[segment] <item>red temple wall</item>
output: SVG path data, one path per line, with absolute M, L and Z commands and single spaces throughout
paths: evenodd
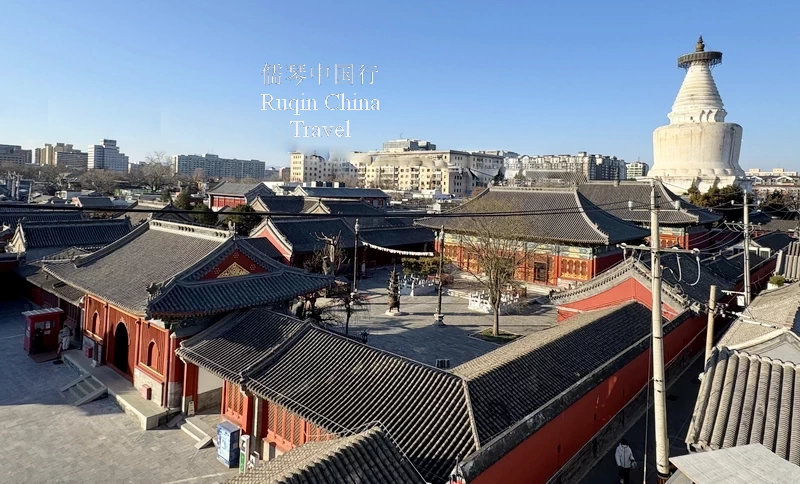
M 238 206 L 246 204 L 246 199 L 243 197 L 219 196 L 215 195 L 211 195 L 211 209 L 215 208 L 220 209 L 226 207 L 234 208 Z
M 645 351 L 617 372 L 605 380 L 478 476 L 469 484 L 516 483 L 545 482 L 576 454 L 597 432 L 646 386 L 648 378 L 649 351 Z M 706 319 L 704 313 L 684 322 L 665 337 L 665 361 L 670 363 L 683 352 L 693 355 L 703 350 Z
M 577 301 L 560 305 L 558 312 L 558 321 L 563 321 L 578 313 L 578 312 L 560 308 L 567 308 L 582 311 L 587 311 L 605 308 L 618 305 L 630 301 L 634 300 L 651 309 L 652 303 L 651 289 L 643 285 L 637 280 L 631 278 L 599 294 Z M 662 313 L 664 317 L 670 320 L 679 314 L 677 310 L 662 302 L 663 308 Z

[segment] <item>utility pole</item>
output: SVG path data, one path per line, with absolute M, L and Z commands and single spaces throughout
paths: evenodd
M 669 449 L 667 430 L 666 394 L 662 313 L 662 274 L 660 261 L 661 253 L 685 253 L 698 254 L 698 249 L 661 248 L 660 243 L 658 190 L 660 186 L 660 182 L 651 179 L 651 198 L 649 210 L 651 215 L 650 225 L 651 231 L 649 247 L 643 245 L 637 246 L 629 246 L 625 244 L 618 244 L 624 249 L 650 251 L 651 255 L 652 334 L 651 351 L 653 358 L 653 391 L 656 450 L 656 461 L 659 483 L 665 483 L 670 476 Z M 634 210 L 632 201 L 629 201 L 629 210 Z M 670 211 L 680 210 L 676 203 L 675 209 L 666 209 Z
M 357 292 L 358 268 L 358 242 L 359 222 L 356 218 L 354 226 L 354 253 L 353 257 L 354 273 L 353 283 L 352 288 L 352 292 L 354 296 Z
M 706 339 L 705 362 L 709 360 L 712 351 L 713 345 L 714 322 L 717 293 L 717 285 L 711 285 L 710 290 L 707 326 Z
M 750 230 L 749 215 L 748 194 L 745 189 L 743 192 L 743 202 L 744 212 L 743 216 L 744 234 L 744 288 L 745 306 L 749 306 L 751 299 L 751 285 L 750 262 Z
M 445 240 L 444 229 L 443 224 L 440 228 L 439 239 L 439 253 L 440 251 L 438 274 L 438 297 L 437 310 L 434 323 L 435 326 L 444 326 L 443 320 L 442 307 L 443 279 L 444 244 Z

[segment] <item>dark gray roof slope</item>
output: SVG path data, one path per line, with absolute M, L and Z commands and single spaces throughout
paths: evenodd
M 51 247 L 102 247 L 119 239 L 131 231 L 131 225 L 128 219 L 106 219 L 102 220 L 88 220 L 66 221 L 34 222 L 23 221 L 21 228 L 25 242 L 26 250 Z
M 399 227 L 386 227 L 368 228 L 359 230 L 359 239 L 373 245 L 384 247 L 398 247 L 408 245 L 415 245 L 428 243 L 432 244 L 434 240 L 434 233 L 431 229 L 424 227 L 413 227 L 401 226 Z
M 708 301 L 711 285 L 717 285 L 721 297 L 721 290 L 733 290 L 737 282 L 743 279 L 743 265 L 738 270 L 727 262 L 727 258 L 721 257 L 713 260 L 701 258 L 699 265 L 699 274 L 697 259 L 688 254 L 670 254 L 661 256 L 662 274 L 662 280 L 674 288 L 679 294 L 683 294 L 695 301 L 704 304 Z M 649 272 L 651 263 L 649 257 L 643 257 L 641 263 Z M 752 264 L 756 264 L 755 259 Z
M 108 197 L 101 197 L 81 196 L 76 198 L 78 198 L 78 202 L 81 207 L 90 208 L 113 208 L 114 206 L 112 200 Z
M 618 217 L 627 221 L 650 225 L 650 212 L 641 210 L 629 210 L 627 201 L 633 201 L 634 207 L 640 209 L 649 207 L 651 198 L 651 187 L 649 182 L 625 181 L 616 182 L 608 181 L 594 181 L 581 184 L 578 188 L 579 192 L 588 198 L 591 202 Z M 666 209 L 659 213 L 659 223 L 666 225 L 682 225 L 707 224 L 721 220 L 722 215 L 694 205 L 685 201 L 659 183 L 659 207 Z M 675 212 L 673 204 L 676 200 L 679 204 L 680 210 Z
M 331 187 L 310 187 L 298 186 L 295 190 L 296 194 L 312 197 L 337 199 L 354 198 L 358 199 L 365 198 L 389 198 L 391 197 L 380 189 L 360 188 L 349 188 L 343 187 L 339 188 Z
M 80 305 L 80 299 L 84 296 L 83 292 L 68 285 L 58 279 L 43 272 L 37 269 L 35 272 L 25 278 L 28 282 L 76 306 Z
M 229 381 L 239 382 L 243 374 L 254 365 L 270 355 L 277 347 L 299 331 L 305 325 L 303 321 L 262 308 L 253 308 L 232 313 L 206 330 L 181 343 L 177 353 L 181 358 L 204 368 Z
M 301 218 L 279 218 L 270 221 L 283 237 L 291 246 L 294 253 L 310 253 L 325 247 L 326 242 L 318 237 L 341 235 L 341 248 L 353 248 L 355 241 L 354 233 L 343 220 L 327 218 L 323 219 Z
M 319 205 L 324 212 L 334 215 L 351 216 L 379 216 L 385 214 L 384 210 L 378 209 L 364 202 L 356 200 L 320 200 Z
M 231 484 L 336 484 L 344 483 L 363 484 L 422 484 L 426 482 L 383 430 L 377 427 L 350 436 L 328 441 L 307 443 L 273 460 L 264 462 L 246 475 L 237 476 L 228 481 Z
M 753 239 L 754 243 L 761 247 L 769 248 L 773 251 L 781 250 L 787 247 L 797 239 L 785 233 L 779 232 L 774 232 L 757 237 Z
M 281 260 L 281 255 L 267 239 L 262 237 L 252 237 L 250 238 L 246 238 L 239 240 L 244 244 L 249 245 L 252 249 L 262 253 L 266 257 L 277 260 Z
M 800 369 L 797 365 L 723 348 L 714 350 L 707 364 L 686 439 L 687 444 L 697 450 L 712 450 L 756 443 L 762 444 L 769 450 L 796 465 L 800 465 L 800 400 Z
M 771 231 L 788 232 L 793 232 L 797 230 L 798 226 L 800 226 L 800 220 L 771 219 L 767 222 L 758 225 L 757 230 Z
M 84 219 L 80 211 L 57 210 L 19 210 L 15 209 L 13 210 L 6 210 L 0 211 L 0 224 L 15 227 L 21 219 L 31 222 L 44 221 L 63 221 L 70 220 L 72 221 Z
M 491 187 L 466 203 L 445 213 L 446 215 L 479 213 L 526 212 L 530 211 L 539 213 L 507 216 L 501 215 L 458 217 L 436 217 L 419 219 L 416 224 L 434 229 L 444 225 L 445 231 L 468 234 L 480 233 L 488 230 L 503 238 L 541 242 L 557 242 L 596 245 L 605 245 L 640 240 L 650 234 L 647 230 L 624 221 L 598 208 L 575 189 L 499 188 Z
M 486 442 L 530 415 L 545 410 L 553 398 L 578 384 L 593 372 L 620 355 L 648 335 L 651 327 L 651 315 L 649 309 L 639 303 L 628 303 L 621 306 L 576 315 L 555 327 L 534 333 L 456 367 L 453 373 L 467 380 L 480 442 Z M 556 403 L 560 410 L 547 412 L 553 416 L 576 401 L 602 379 L 598 377 L 595 383 L 574 394 L 562 397 Z M 634 352 L 627 359 L 631 359 L 639 352 Z
M 104 299 L 136 314 L 144 314 L 149 299 L 148 286 L 168 280 L 188 269 L 211 253 L 226 241 L 229 236 L 227 232 L 205 230 L 198 228 L 172 225 L 168 222 L 151 221 L 138 227 L 121 239 L 92 254 L 78 258 L 73 262 L 56 262 L 45 264 L 44 270 L 73 286 Z
M 332 433 L 343 434 L 379 421 L 428 482 L 445 482 L 458 457 L 466 455 L 476 449 L 476 440 L 462 380 L 457 376 L 381 351 L 339 335 L 314 327 L 307 327 L 295 343 L 275 357 L 269 365 L 252 373 L 245 387 L 260 397 L 273 401 Z
M 275 194 L 267 186 L 262 183 L 239 183 L 224 181 L 223 182 L 208 190 L 208 194 L 212 195 L 245 196 L 252 195 L 253 197 L 261 195 L 262 196 L 271 196 Z
M 250 203 L 257 210 L 261 209 L 269 212 L 288 213 L 301 213 L 304 208 L 304 197 L 300 196 L 259 196 Z

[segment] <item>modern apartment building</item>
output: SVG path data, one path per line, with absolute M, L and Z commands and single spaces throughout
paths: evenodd
M 335 159 L 326 159 L 322 156 L 315 154 L 308 155 L 298 152 L 290 152 L 290 182 L 309 182 L 348 181 L 355 182 L 358 178 L 358 169 L 354 164 L 347 160 Z
M 387 152 L 425 151 L 432 151 L 436 150 L 436 145 L 427 141 L 412 139 L 398 139 L 396 140 L 390 140 L 383 143 L 382 151 Z
M 265 162 L 257 160 L 243 160 L 222 158 L 214 154 L 207 154 L 203 155 L 176 155 L 172 156 L 173 170 L 175 173 L 194 176 L 202 170 L 203 176 L 207 178 L 229 178 L 240 179 L 251 178 L 259 180 L 263 179 L 265 175 Z
M 634 180 L 638 178 L 642 178 L 647 176 L 649 169 L 649 164 L 639 161 L 635 162 L 626 164 L 627 176 L 627 180 Z
M 58 151 L 54 153 L 54 163 L 57 167 L 72 170 L 86 170 L 88 165 L 88 153 L 77 150 L 72 150 L 68 151 Z
M 12 145 L 0 144 L 0 164 L 28 164 L 32 163 L 32 151 L 23 149 L 18 145 Z
M 103 139 L 102 144 L 89 146 L 88 150 L 87 167 L 89 169 L 107 170 L 111 171 L 128 172 L 128 156 L 121 152 L 117 144 L 116 140 Z
M 798 177 L 798 171 L 787 171 L 783 168 L 774 168 L 769 171 L 763 171 L 758 168 L 751 168 L 747 170 L 747 175 L 753 177 L 778 177 L 782 176 L 793 177 Z
M 515 158 L 506 158 L 505 165 L 507 177 L 519 173 L 535 175 L 535 172 L 570 172 L 582 174 L 588 180 L 622 180 L 627 179 L 627 173 L 625 161 L 616 157 L 597 154 L 589 154 L 585 152 L 580 152 L 576 155 L 526 155 Z
M 43 148 L 37 148 L 34 150 L 36 163 L 43 166 L 48 165 L 56 165 L 55 154 L 59 152 L 70 152 L 75 151 L 73 145 L 59 142 L 54 145 L 47 142 Z

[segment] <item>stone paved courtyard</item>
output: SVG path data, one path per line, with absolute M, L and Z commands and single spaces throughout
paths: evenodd
M 57 390 L 79 374 L 66 365 L 54 365 L 50 362 L 36 363 L 22 350 L 23 318 L 19 313 L 25 309 L 21 302 L 0 302 L 0 353 L 3 363 L 0 367 L 0 433 L 4 450 L 0 455 L 0 483 L 168 483 L 207 484 L 226 481 L 235 471 L 226 470 L 216 459 L 214 447 L 198 451 L 194 449 L 194 441 L 179 429 L 162 428 L 144 431 L 110 399 L 102 399 L 76 408 L 67 404 Z

